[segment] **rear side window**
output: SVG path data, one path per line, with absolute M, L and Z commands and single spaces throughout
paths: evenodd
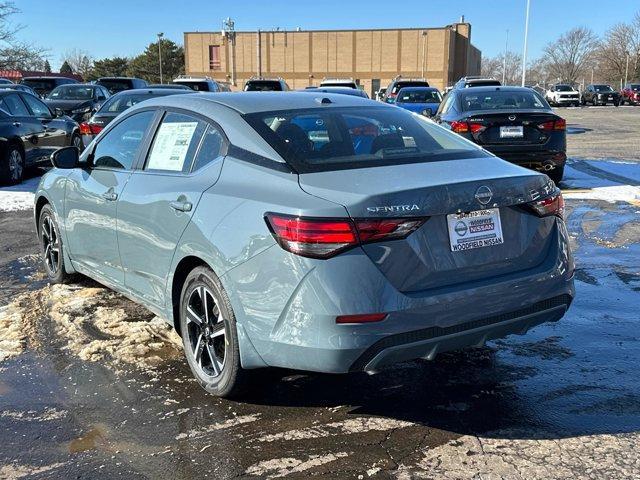
M 198 170 L 213 162 L 215 159 L 219 158 L 222 153 L 223 143 L 223 137 L 220 131 L 212 125 L 208 125 L 192 166 L 192 171 Z
M 243 116 L 250 125 L 292 166 L 300 173 L 431 161 L 488 156 L 481 149 L 425 119 L 401 109 L 386 107 L 343 107 L 339 108 L 321 108 L 258 113 Z
M 99 168 L 130 169 L 137 156 L 145 135 L 155 114 L 155 111 L 144 111 L 133 115 L 125 119 L 108 132 L 97 144 L 93 153 L 93 166 Z
M 15 116 L 29 116 L 30 114 L 25 104 L 17 94 L 11 94 L 4 97 L 4 101 L 9 112 L 10 113 Z
M 165 116 L 157 130 L 145 166 L 145 170 L 163 171 L 188 173 L 202 140 L 203 135 L 207 128 L 207 123 L 185 114 L 169 112 Z
M 195 91 L 216 91 L 215 84 L 210 85 L 209 83 L 204 81 L 202 82 L 195 82 L 192 81 L 188 82 L 173 82 L 175 83 L 186 86 Z

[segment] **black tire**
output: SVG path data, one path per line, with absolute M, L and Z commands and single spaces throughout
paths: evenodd
M 548 172 L 547 173 L 547 174 L 554 183 L 558 186 L 562 180 L 564 173 L 564 165 L 562 166 L 556 167 L 556 168 Z
M 48 203 L 41 210 L 38 222 L 38 233 L 41 249 L 41 257 L 45 272 L 48 278 L 51 283 L 67 283 L 73 279 L 73 276 L 66 272 L 64 265 L 63 246 L 59 228 L 53 210 Z
M 1 159 L 0 157 L 0 184 L 5 184 L 12 185 L 21 183 L 24 177 L 25 165 L 25 158 L 22 150 L 16 143 L 10 143 L 7 147 Z
M 220 397 L 238 397 L 247 391 L 249 372 L 241 367 L 235 316 L 227 295 L 215 273 L 207 267 L 197 267 L 189 273 L 185 281 L 180 298 L 180 327 L 185 355 L 190 368 L 198 383 L 208 392 Z
M 83 142 L 81 137 L 78 133 L 74 133 L 71 138 L 70 145 L 72 146 L 76 146 L 80 152 L 82 152 L 84 148 Z
M 581 99 L 580 103 L 582 106 L 586 106 L 586 101 L 584 97 L 585 96 L 581 97 Z

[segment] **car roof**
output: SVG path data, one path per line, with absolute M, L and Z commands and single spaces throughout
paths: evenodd
M 430 87 L 424 86 L 405 86 L 407 87 L 403 87 L 399 90 L 422 90 L 435 91 L 439 91 L 438 88 L 429 86 Z
M 167 93 L 174 94 L 186 94 L 197 93 L 192 90 L 186 90 L 171 88 L 138 88 L 136 89 L 130 89 L 121 91 L 113 95 L 111 98 L 118 96 L 137 95 L 146 93 L 147 94 L 163 94 Z
M 357 107 L 374 106 L 382 108 L 395 108 L 360 96 L 320 92 L 316 95 L 312 95 L 307 92 L 234 92 L 204 93 L 189 96 L 189 102 L 193 106 L 195 102 L 200 103 L 204 109 L 209 102 L 225 106 L 234 110 L 241 114 L 285 110 L 316 108 Z M 144 105 L 173 106 L 179 107 L 182 100 L 179 96 L 169 97 L 148 100 Z M 331 103 L 321 103 L 321 99 L 329 99 Z
M 74 79 L 69 77 L 59 76 L 39 76 L 35 75 L 37 76 L 27 76 L 22 78 L 23 80 L 30 79 L 48 79 L 46 80 L 55 79 L 62 79 L 76 81 L 76 82 L 78 81 Z
M 97 81 L 110 80 L 142 80 L 136 77 L 120 77 L 104 76 L 106 77 L 101 77 L 96 80 L 97 83 Z
M 455 89 L 455 91 L 465 94 L 471 94 L 487 92 L 503 91 L 506 92 L 531 92 L 534 90 L 528 87 L 508 86 L 479 86 L 472 89 Z

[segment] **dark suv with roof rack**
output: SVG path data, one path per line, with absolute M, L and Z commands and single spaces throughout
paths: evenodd
M 274 78 L 252 77 L 246 82 L 244 86 L 243 91 L 286 91 L 290 90 L 288 84 L 281 78 Z
M 389 85 L 386 90 L 383 101 L 387 103 L 394 103 L 398 93 L 402 88 L 407 87 L 430 87 L 429 83 L 423 78 L 408 78 L 396 77 Z

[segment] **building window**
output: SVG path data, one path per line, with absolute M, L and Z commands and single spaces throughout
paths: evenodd
M 220 57 L 220 45 L 209 45 L 209 66 L 210 70 L 221 70 Z

